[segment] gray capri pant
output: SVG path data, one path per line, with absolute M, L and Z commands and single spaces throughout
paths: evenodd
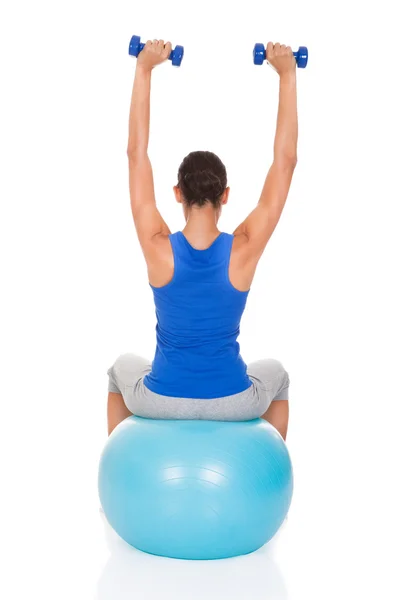
M 120 356 L 107 372 L 109 377 L 108 391 L 122 394 L 125 403 L 129 411 L 136 416 L 154 419 L 185 419 L 229 421 L 240 421 L 251 420 L 263 416 L 273 400 L 288 400 L 289 376 L 280 362 L 273 359 L 259 360 L 248 365 L 248 375 L 253 384 L 245 391 L 229 396 L 213 399 L 195 399 L 170 397 L 157 394 L 148 389 L 143 383 L 143 379 L 151 370 L 151 362 L 132 353 L 128 353 Z

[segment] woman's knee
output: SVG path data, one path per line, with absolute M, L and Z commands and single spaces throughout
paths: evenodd
M 263 359 L 249 365 L 248 372 L 249 376 L 254 380 L 260 382 L 262 391 L 263 389 L 266 393 L 265 398 L 270 402 L 274 400 L 288 400 L 290 382 L 288 373 L 282 363 L 276 359 L 268 358 L 270 359 Z
M 110 368 L 108 369 L 107 374 L 109 378 L 108 392 L 122 393 L 121 387 L 121 383 L 124 379 L 124 375 L 129 371 L 129 365 L 132 361 L 132 354 L 126 353 L 118 356 L 118 357 Z
M 136 357 L 134 354 L 130 353 L 125 353 L 120 355 L 119 355 L 115 361 L 112 368 L 116 371 L 127 370 L 131 366 L 134 361 Z
M 262 380 L 273 380 L 280 376 L 281 377 L 289 377 L 287 372 L 283 365 L 279 360 L 271 358 L 258 360 L 250 364 L 248 370 L 249 375 L 254 375 L 258 377 Z
M 133 387 L 147 374 L 151 371 L 151 364 L 148 360 L 133 353 L 126 353 L 120 355 L 108 371 L 110 379 L 121 392 L 123 395 L 128 387 Z M 109 390 L 113 392 L 117 390 Z
M 281 361 L 277 360 L 278 359 L 268 358 L 270 359 L 265 359 L 265 363 L 267 363 L 269 369 L 277 373 L 287 373 L 287 372 Z
M 289 397 L 289 390 L 290 380 L 288 372 L 280 361 L 273 359 L 269 359 L 272 361 L 275 374 L 275 378 L 277 382 L 277 388 L 276 393 L 273 400 L 284 400 L 288 401 Z
M 141 365 L 142 361 L 145 364 L 146 361 L 140 357 L 132 353 L 125 353 L 118 356 L 118 357 L 112 366 L 109 370 L 114 376 L 117 379 L 124 382 L 129 381 Z

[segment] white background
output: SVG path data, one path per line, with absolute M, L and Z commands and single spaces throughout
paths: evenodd
M 399 147 L 398 41 L 395 2 L 293 0 L 282 2 L 174 1 L 4 1 L 0 14 L 1 128 L 1 225 L 2 289 L 1 302 L 2 382 L 0 543 L 3 548 L 0 584 L 4 598 L 127 600 L 132 598 L 261 599 L 398 598 L 399 522 L 399 325 L 398 310 Z M 170 561 L 137 553 L 107 532 L 98 511 L 96 483 L 98 458 L 106 438 L 106 371 L 118 355 L 129 350 L 153 357 L 155 324 L 152 300 L 130 214 L 126 156 L 128 112 L 135 62 L 126 52 L 131 34 L 163 38 L 185 46 L 186 54 L 180 70 L 166 63 L 153 74 L 151 149 L 159 207 L 173 231 L 184 225 L 171 191 L 180 161 L 190 150 L 209 149 L 219 154 L 227 166 L 232 193 L 220 226 L 230 233 L 256 204 L 271 158 L 277 104 L 278 78 L 270 68 L 252 66 L 252 47 L 257 40 L 309 45 L 309 67 L 298 72 L 300 133 L 297 170 L 284 214 L 262 260 L 249 300 L 240 338 L 245 361 L 271 356 L 281 359 L 291 375 L 291 419 L 288 443 L 295 469 L 295 495 L 288 521 L 276 540 L 258 553 L 241 559 L 210 563 Z

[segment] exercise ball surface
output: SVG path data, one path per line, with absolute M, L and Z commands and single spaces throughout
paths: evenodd
M 99 472 L 99 496 L 106 518 L 115 531 L 127 542 L 138 549 L 152 554 L 183 559 L 213 559 L 226 558 L 249 553 L 258 549 L 271 539 L 282 523 L 290 506 L 293 488 L 292 468 L 286 445 L 279 433 L 268 423 L 260 419 L 243 422 L 157 420 L 129 417 L 116 428 L 109 438 L 101 457 Z

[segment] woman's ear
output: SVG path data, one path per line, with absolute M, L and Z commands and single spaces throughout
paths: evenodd
M 182 194 L 180 189 L 178 186 L 174 186 L 173 189 L 176 200 L 178 203 L 182 204 L 183 202 Z
M 230 187 L 227 187 L 223 193 L 222 197 L 221 202 L 222 205 L 226 205 L 228 201 L 229 197 L 230 189 Z

